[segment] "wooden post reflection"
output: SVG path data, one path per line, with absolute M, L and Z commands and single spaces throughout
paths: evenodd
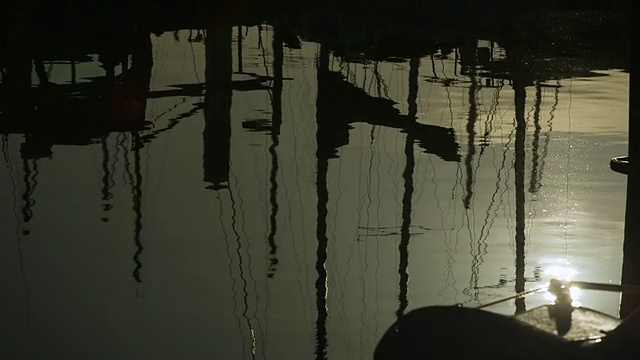
M 232 26 L 223 26 L 211 23 L 207 29 L 205 44 L 206 69 L 205 70 L 206 86 L 204 116 L 205 122 L 203 137 L 204 148 L 203 155 L 204 181 L 210 184 L 207 188 L 215 190 L 226 188 L 229 182 L 230 158 L 231 116 L 230 116 L 232 96 L 231 82 L 232 72 L 232 55 L 231 51 L 232 33 Z

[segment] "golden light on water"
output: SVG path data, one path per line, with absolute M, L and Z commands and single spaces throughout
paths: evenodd
M 577 307 L 581 306 L 580 299 L 582 295 L 583 290 L 575 286 L 571 286 L 569 289 L 572 301 L 571 305 L 575 307 Z M 544 300 L 550 303 L 552 303 L 556 301 L 557 300 L 555 295 L 550 292 L 551 291 L 546 290 L 543 295 Z
M 576 279 L 574 277 L 579 273 L 575 268 L 571 267 L 569 261 L 565 259 L 546 259 L 540 262 L 543 263 L 543 270 L 544 278 L 549 280 L 554 279 L 564 282 L 569 282 Z M 581 306 L 580 300 L 583 290 L 575 286 L 570 286 L 569 291 L 572 301 L 572 306 Z M 547 290 L 543 294 L 544 299 L 550 302 L 556 302 L 556 296 Z M 545 287 L 549 288 L 549 282 L 547 282 Z
M 557 266 L 552 266 L 544 270 L 544 275 L 550 278 L 553 278 L 558 280 L 567 281 L 573 280 L 574 276 L 578 273 L 575 269 L 569 267 Z

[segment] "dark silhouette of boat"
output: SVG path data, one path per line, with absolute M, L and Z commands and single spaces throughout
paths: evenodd
M 474 358 L 507 359 L 606 359 L 610 358 L 635 359 L 637 355 L 636 335 L 640 319 L 640 311 L 636 312 L 623 322 L 608 315 L 586 308 L 572 308 L 569 312 L 569 329 L 565 331 L 557 327 L 557 304 L 535 308 L 515 317 L 498 314 L 478 309 L 454 306 L 437 306 L 421 308 L 408 313 L 393 324 L 383 336 L 376 349 L 374 359 L 378 360 L 391 359 L 401 360 L 418 359 L 465 359 Z

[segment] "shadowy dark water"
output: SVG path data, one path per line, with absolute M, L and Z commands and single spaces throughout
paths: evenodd
M 437 304 L 480 305 L 562 276 L 585 281 L 620 283 L 626 178 L 609 170 L 609 159 L 627 153 L 628 77 L 616 38 L 590 46 L 564 37 L 545 48 L 523 35 L 519 43 L 508 37 L 451 29 L 414 37 L 366 26 L 343 29 L 300 17 L 297 21 L 135 35 L 121 54 L 95 51 L 70 58 L 43 56 L 30 71 L 31 57 L 9 59 L 2 77 L 0 201 L 0 319 L 0 354 L 7 358 L 107 358 L 332 359 L 371 358 L 376 343 L 396 317 L 418 307 Z M 575 294 L 582 304 L 617 316 L 620 294 Z M 535 295 L 520 302 L 506 302 L 493 310 L 511 314 L 546 302 L 545 295 Z

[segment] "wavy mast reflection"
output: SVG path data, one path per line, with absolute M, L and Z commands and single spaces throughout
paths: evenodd
M 113 172 L 110 168 L 110 155 L 109 151 L 108 144 L 109 135 L 101 137 L 100 143 L 101 141 L 102 163 L 102 186 L 101 190 L 103 205 L 102 211 L 107 212 L 112 208 L 110 201 L 113 197 L 112 189 L 114 186 Z M 108 222 L 109 218 L 105 215 L 101 220 L 104 222 Z M 115 158 L 114 161 L 115 164 Z
M 526 90 L 526 80 L 522 74 L 523 69 L 517 67 L 521 65 L 522 59 L 515 58 L 516 64 L 512 84 L 514 91 L 515 115 L 516 136 L 515 143 L 515 162 L 514 166 L 515 180 L 516 215 L 515 238 L 516 249 L 515 270 L 516 274 L 515 289 L 516 293 L 523 292 L 525 287 L 525 191 L 525 152 L 526 130 L 525 110 Z M 515 299 L 516 313 L 517 314 L 527 311 L 524 298 Z
M 13 213 L 16 223 L 16 247 L 18 255 L 21 275 L 24 291 L 25 312 L 26 316 L 27 324 L 29 326 L 31 322 L 30 297 L 30 289 L 28 283 L 25 269 L 24 258 L 22 247 L 22 242 L 23 240 L 22 235 L 28 235 L 24 230 L 22 234 L 20 232 L 21 225 L 17 207 L 18 200 L 17 199 L 17 188 L 15 179 L 13 175 L 13 163 L 11 160 L 9 153 L 9 142 L 8 135 L 2 133 L 2 144 L 1 148 L 3 157 L 7 165 L 12 188 L 12 198 L 13 202 L 12 207 Z
M 444 232 L 445 239 L 446 267 L 443 281 L 444 285 L 440 292 L 442 296 L 450 286 L 454 292 L 454 301 L 457 301 L 457 297 L 459 293 L 455 285 L 455 278 L 453 268 L 459 240 L 458 235 L 454 239 L 449 232 Z M 454 78 L 449 78 L 445 72 L 445 68 L 444 57 L 441 61 L 444 80 L 444 88 L 446 93 L 447 103 L 447 107 L 449 115 L 450 126 L 453 127 L 454 121 L 453 105 L 450 88 L 453 80 L 457 76 L 456 71 L 457 67 L 458 51 L 456 47 L 453 65 L 454 65 Z M 454 219 L 457 212 L 456 191 L 458 186 L 461 182 L 460 177 L 461 168 L 459 162 L 456 167 L 456 181 L 454 181 L 449 198 L 448 209 L 454 208 Z M 434 197 L 440 211 L 441 217 L 441 225 L 443 229 L 445 228 L 444 211 L 440 204 L 437 194 L 437 187 L 435 166 L 433 166 L 433 173 L 432 182 L 434 186 Z
M 141 123 L 145 120 L 146 112 L 146 100 L 149 94 L 151 75 L 153 64 L 152 46 L 150 36 L 150 32 L 140 29 L 134 36 L 135 45 L 132 55 L 132 63 L 130 68 L 121 74 L 121 81 L 124 83 L 130 82 L 136 85 L 139 89 L 141 93 L 141 98 L 145 100 L 141 106 L 132 105 L 132 112 L 120 114 L 125 118 L 118 120 L 136 123 Z M 140 273 L 142 266 L 141 256 L 143 251 L 142 236 L 143 223 L 142 204 L 142 198 L 143 194 L 142 187 L 142 175 L 140 151 L 144 147 L 144 143 L 141 137 L 140 130 L 131 131 L 132 139 L 132 145 L 134 165 L 134 170 L 133 174 L 135 177 L 132 182 L 133 210 L 135 214 L 134 227 L 134 242 L 136 247 L 136 251 L 133 257 L 135 265 L 133 272 L 133 277 L 138 284 L 142 283 Z M 139 296 L 139 287 L 136 291 L 136 296 Z
M 542 128 L 540 124 L 541 100 L 541 85 L 539 80 L 535 80 L 535 100 L 533 117 L 534 123 L 534 129 L 532 145 L 532 167 L 529 188 L 529 192 L 533 194 L 537 194 L 540 187 L 540 179 L 539 175 L 540 169 L 540 155 L 539 151 L 540 139 L 540 133 Z
M 394 129 L 406 134 L 404 146 L 405 167 L 402 173 L 404 188 L 401 202 L 402 209 L 400 231 L 398 273 L 398 308 L 395 313 L 400 317 L 408 307 L 408 276 L 410 232 L 412 217 L 412 203 L 414 191 L 414 177 L 415 165 L 414 144 L 418 143 L 423 152 L 437 155 L 445 161 L 460 162 L 459 149 L 453 129 L 417 122 L 417 104 L 420 57 L 412 56 L 409 62 L 409 75 L 408 114 L 403 116 L 395 106 L 395 102 L 389 98 L 375 97 L 353 84 L 356 80 L 356 76 L 345 76 L 339 72 L 319 71 L 319 91 L 318 116 L 319 120 L 318 131 L 326 142 L 317 144 L 327 150 L 325 156 L 332 158 L 337 156 L 336 150 L 349 142 L 350 123 L 363 122 L 376 126 Z M 378 96 L 383 91 L 378 82 Z M 379 78 L 376 74 L 377 70 L 374 66 L 374 77 Z M 330 131 L 332 136 L 323 136 Z M 327 122 L 328 117 L 333 121 Z
M 515 254 L 515 291 L 520 292 L 524 291 L 526 281 L 525 272 L 526 240 L 526 201 L 525 178 L 527 123 L 525 111 L 526 99 L 526 86 L 532 84 L 536 87 L 533 108 L 529 113 L 533 113 L 534 129 L 532 147 L 531 173 L 528 191 L 532 194 L 537 194 L 541 186 L 542 176 L 548 151 L 548 145 L 555 110 L 557 106 L 558 96 L 558 86 L 555 86 L 555 101 L 550 111 L 549 129 L 545 134 L 545 139 L 540 152 L 542 127 L 540 123 L 540 118 L 542 102 L 542 88 L 541 81 L 537 80 L 532 83 L 530 71 L 525 67 L 526 62 L 521 53 L 515 48 L 509 59 L 510 64 L 511 84 L 514 91 L 514 101 L 515 109 L 513 129 L 509 137 L 509 142 L 511 141 L 511 134 L 515 133 L 515 140 L 513 164 L 514 168 L 515 216 L 514 232 Z M 499 190 L 499 185 L 509 143 L 507 143 L 504 153 L 501 167 L 498 171 L 498 180 L 495 191 L 491 198 L 490 206 L 481 231 L 481 239 L 486 238 L 485 227 L 489 225 L 490 210 L 494 203 L 496 194 Z M 518 298 L 515 303 L 516 309 L 516 314 L 527 311 L 524 298 Z M 479 255 L 483 244 L 478 243 Z M 498 286 L 502 286 L 502 280 Z
M 467 154 L 464 161 L 466 174 L 465 193 L 463 203 L 466 210 L 470 209 L 473 192 L 474 176 L 472 166 L 474 156 L 476 152 L 475 141 L 475 126 L 478 116 L 477 95 L 478 89 L 478 85 L 476 77 L 476 49 L 477 41 L 474 39 L 468 41 L 465 45 L 460 48 L 460 59 L 463 71 L 462 74 L 468 74 L 470 81 L 469 92 L 468 96 L 469 100 L 469 110 L 466 128 L 468 137 L 468 143 Z
M 230 157 L 231 153 L 231 111 L 233 91 L 231 46 L 233 33 L 232 27 L 211 22 L 207 28 L 205 40 L 205 55 L 206 61 L 205 76 L 206 86 L 204 111 L 205 123 L 203 134 L 203 157 L 204 181 L 211 184 L 205 188 L 212 190 L 227 190 L 229 197 L 231 212 L 231 227 L 235 243 L 235 254 L 238 260 L 237 265 L 241 288 L 242 316 L 249 334 L 245 335 L 238 316 L 237 318 L 242 341 L 242 350 L 243 358 L 247 347 L 245 340 L 248 336 L 250 340 L 249 350 L 252 359 L 256 359 L 257 343 L 256 327 L 249 315 L 249 278 L 255 284 L 251 271 L 251 263 L 249 241 L 244 249 L 242 242 L 243 237 L 248 238 L 246 234 L 242 237 L 240 229 L 244 228 L 245 224 L 238 224 L 239 220 L 244 222 L 242 208 L 242 199 L 238 188 L 236 188 L 237 200 L 232 190 L 230 178 L 232 174 Z M 229 241 L 227 241 L 230 274 L 232 281 L 232 290 L 234 294 L 234 310 L 237 304 L 236 280 L 231 270 L 233 263 Z M 224 233 L 223 212 L 220 204 L 220 219 Z M 241 27 L 238 27 L 238 39 L 242 38 Z
M 316 305 L 317 309 L 316 330 L 316 348 L 314 354 L 316 359 L 327 359 L 327 351 L 328 343 L 326 326 L 328 315 L 327 299 L 328 291 L 328 276 L 326 266 L 328 242 L 327 230 L 328 202 L 327 177 L 328 167 L 328 160 L 332 157 L 334 150 L 331 145 L 333 141 L 329 140 L 332 135 L 330 124 L 331 119 L 326 117 L 324 112 L 326 107 L 332 104 L 326 104 L 325 94 L 334 90 L 327 86 L 327 78 L 329 74 L 329 49 L 324 45 L 320 45 L 317 67 L 317 79 L 318 87 L 316 105 L 316 118 L 317 124 L 316 141 L 317 145 L 316 160 L 317 221 L 316 230 L 317 245 L 315 269 L 317 273 L 316 286 Z
M 283 80 L 283 61 L 284 57 L 283 48 L 283 42 L 281 37 L 279 28 L 275 26 L 273 36 L 273 51 L 274 55 L 273 70 L 274 76 L 272 102 L 272 116 L 271 139 L 272 143 L 268 150 L 271 156 L 271 169 L 269 179 L 270 184 L 269 199 L 271 205 L 270 216 L 270 230 L 267 238 L 269 249 L 269 263 L 267 272 L 267 276 L 272 279 L 275 274 L 278 262 L 277 253 L 277 246 L 275 239 L 277 232 L 277 217 L 279 208 L 277 200 L 277 195 L 278 187 L 277 178 L 279 166 L 279 162 L 277 149 L 279 144 L 280 131 L 282 122 L 282 102 Z
M 553 122 L 555 118 L 555 113 L 559 102 L 560 84 L 560 80 L 556 80 L 555 85 L 546 85 L 554 88 L 554 101 L 549 111 L 549 116 L 546 125 L 548 129 L 544 134 L 544 140 L 537 170 L 536 175 L 532 180 L 533 186 L 529 188 L 535 193 L 539 192 L 543 185 L 542 178 L 545 171 L 546 160 L 549 152 L 549 145 L 553 128 Z M 542 104 L 541 100 L 536 102 L 540 107 Z M 538 147 L 533 150 L 539 153 Z M 542 93 L 536 96 L 542 97 Z
M 469 286 L 463 292 L 476 301 L 478 300 L 478 293 L 477 289 L 480 266 L 483 261 L 482 232 L 479 239 L 476 238 L 475 231 L 471 228 L 472 224 L 472 204 L 474 197 L 475 177 L 477 169 L 473 169 L 473 161 L 476 154 L 476 146 L 475 142 L 476 134 L 476 125 L 479 113 L 478 108 L 478 94 L 480 87 L 478 81 L 477 71 L 478 61 L 478 41 L 474 37 L 466 40 L 460 48 L 461 74 L 469 76 L 470 83 L 468 91 L 468 95 L 469 107 L 467 119 L 466 130 L 468 139 L 467 146 L 467 153 L 464 162 L 466 177 L 463 200 L 464 214 L 466 221 L 470 244 L 470 253 L 472 257 L 470 281 Z M 481 150 L 478 160 L 478 164 L 480 164 Z
M 225 227 L 224 216 L 224 209 L 223 202 L 220 196 L 220 192 L 216 192 L 216 199 L 218 203 L 218 210 L 219 212 L 218 217 L 220 225 L 226 245 L 225 249 L 228 260 L 228 272 L 231 283 L 231 290 L 233 294 L 233 313 L 236 319 L 239 332 L 242 343 L 243 352 L 246 347 L 244 340 L 245 340 L 244 330 L 240 318 L 237 314 L 238 303 L 236 300 L 238 296 L 238 292 L 236 291 L 237 281 L 234 275 L 233 264 L 234 263 L 231 251 L 231 244 L 230 237 Z M 232 230 L 237 238 L 239 236 L 235 227 L 235 206 L 231 192 L 229 189 L 230 200 L 231 198 L 232 217 L 231 215 L 232 223 Z M 239 266 L 241 279 L 244 280 L 241 266 Z M 241 264 L 242 258 L 239 254 L 238 259 Z M 246 294 L 246 285 L 243 289 Z M 246 317 L 246 311 L 242 313 Z
M 136 246 L 136 251 L 133 258 L 135 265 L 133 272 L 133 277 L 137 283 L 141 283 L 140 271 L 142 267 L 142 262 L 140 258 L 144 249 L 141 238 L 143 225 L 142 202 L 142 177 L 141 166 L 140 149 L 142 148 L 142 144 L 140 141 L 140 135 L 137 131 L 132 134 L 133 148 L 134 170 L 133 174 L 135 177 L 132 184 L 133 210 L 135 214 L 134 225 L 134 242 Z
M 404 182 L 404 192 L 402 200 L 402 219 L 400 241 L 398 248 L 399 254 L 399 266 L 398 270 L 399 278 L 399 293 L 398 297 L 399 305 L 396 315 L 398 318 L 402 316 L 408 306 L 408 288 L 409 276 L 408 271 L 410 234 L 412 205 L 412 199 L 414 190 L 413 177 L 415 162 L 413 150 L 415 139 L 412 132 L 407 130 L 404 149 L 405 161 L 405 168 L 402 175 Z M 418 78 L 419 74 L 420 58 L 415 57 L 410 59 L 409 80 L 408 78 L 409 88 L 407 101 L 408 105 L 408 122 L 416 122 L 417 116 Z
M 23 216 L 23 220 L 26 225 L 34 217 L 33 208 L 36 202 L 33 198 L 33 194 L 38 184 L 39 169 L 38 168 L 37 159 L 32 159 L 30 165 L 30 159 L 24 156 L 23 157 L 23 169 L 24 173 L 23 180 L 25 188 L 23 194 L 22 193 L 23 206 L 21 211 Z M 22 234 L 29 235 L 29 229 L 25 229 Z

